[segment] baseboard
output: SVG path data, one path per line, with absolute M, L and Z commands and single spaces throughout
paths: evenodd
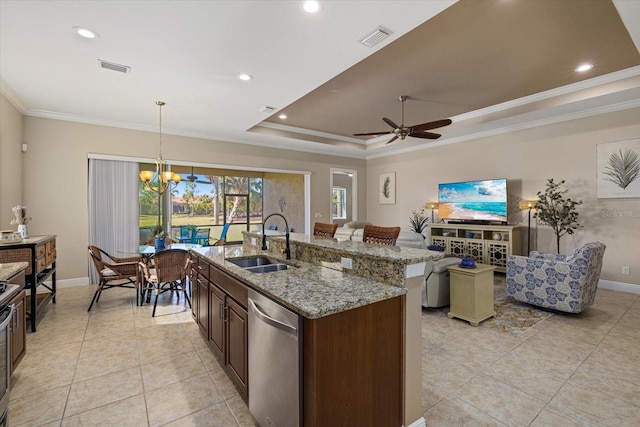
M 60 280 L 56 280 L 56 287 L 57 289 L 74 287 L 85 286 L 89 284 L 89 276 L 85 277 Z M 49 280 L 44 282 L 49 286 L 52 284 Z
M 640 294 L 640 285 L 628 283 L 620 282 L 605 280 L 600 280 L 598 284 L 599 288 L 635 294 Z
M 426 420 L 422 417 L 421 417 L 410 424 L 404 427 L 426 427 Z

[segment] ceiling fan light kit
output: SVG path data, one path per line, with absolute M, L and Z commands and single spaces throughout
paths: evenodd
M 394 129 L 391 131 L 387 131 L 364 133 L 357 133 L 353 136 L 377 136 L 387 134 L 393 134 L 393 136 L 385 145 L 394 142 L 399 138 L 403 140 L 408 136 L 425 139 L 437 139 L 442 135 L 427 131 L 446 126 L 453 122 L 449 119 L 443 119 L 410 126 L 404 126 L 404 103 L 409 98 L 405 95 L 401 95 L 399 99 L 401 102 L 401 125 L 399 126 L 390 119 L 385 117 L 382 120 Z

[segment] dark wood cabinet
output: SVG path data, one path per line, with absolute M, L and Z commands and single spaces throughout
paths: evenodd
M 217 267 L 198 255 L 194 254 L 191 278 L 195 278 L 194 287 L 194 298 L 197 302 L 194 306 L 194 318 L 200 327 L 202 333 L 207 339 L 212 352 L 217 355 L 229 377 L 233 380 L 244 399 L 248 399 L 247 381 L 248 371 L 248 349 L 247 345 L 248 333 L 247 290 L 246 285 L 221 270 Z
M 317 319 L 303 319 L 303 410 L 304 426 L 364 425 L 369 426 L 402 426 L 403 400 L 403 328 L 405 299 L 401 296 Z
M 235 380 L 240 386 L 246 390 L 247 386 L 248 366 L 248 313 L 246 308 L 241 306 L 232 299 L 228 297 L 226 307 L 227 311 L 226 315 L 227 321 L 227 337 L 226 342 L 227 346 L 226 357 L 226 363 L 230 370 Z
M 10 373 L 13 373 L 15 369 L 26 353 L 26 293 L 23 289 L 10 303 L 15 305 L 10 331 L 10 354 L 11 358 L 10 363 Z
M 218 356 L 224 359 L 225 349 L 225 311 L 226 295 L 222 290 L 212 283 L 209 283 L 209 342 Z
M 198 301 L 199 289 L 197 285 L 197 280 L 198 276 L 196 268 L 194 264 L 193 259 L 191 262 L 191 268 L 189 274 L 189 280 L 192 305 L 191 303 L 192 315 L 193 318 L 196 323 L 198 322 L 198 315 L 199 311 L 198 306 Z
M 7 279 L 8 283 L 21 286 L 21 291 L 8 302 L 14 306 L 13 318 L 10 325 L 10 334 L 9 338 L 10 346 L 10 372 L 12 374 L 26 353 L 26 292 L 24 288 L 26 284 L 25 273 L 25 269 Z

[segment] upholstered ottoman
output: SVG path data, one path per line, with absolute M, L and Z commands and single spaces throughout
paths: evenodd
M 448 267 L 452 265 L 456 265 L 460 263 L 461 259 L 456 257 L 444 257 L 446 258 L 431 262 L 431 271 L 426 272 L 425 286 L 422 295 L 422 307 L 434 307 L 434 308 L 446 306 L 450 304 L 450 288 Z M 427 270 L 429 269 L 429 265 L 427 265 Z

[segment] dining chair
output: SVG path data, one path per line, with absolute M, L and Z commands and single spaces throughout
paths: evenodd
M 338 227 L 337 223 L 332 224 L 317 222 L 314 225 L 313 235 L 316 236 L 333 237 Z
M 204 246 L 209 246 L 210 237 L 210 233 L 211 229 L 208 227 L 204 227 L 206 228 L 198 228 L 195 233 L 193 240 L 193 243 L 198 244 Z
M 103 290 L 115 287 L 136 289 L 136 299 L 138 295 L 138 287 L 139 283 L 138 276 L 138 264 L 141 258 L 139 255 L 128 257 L 116 257 L 95 246 L 88 246 L 89 254 L 97 271 L 99 278 L 99 283 L 87 311 L 91 311 L 93 304 L 99 300 Z
M 152 317 L 155 316 L 159 295 L 169 291 L 176 291 L 179 300 L 179 292 L 184 292 L 185 298 L 190 308 L 191 304 L 187 290 L 187 274 L 190 257 L 188 251 L 180 249 L 168 249 L 157 253 L 152 256 L 154 268 L 150 268 L 150 262 L 143 263 L 143 262 L 138 263 L 141 273 L 142 282 L 141 291 L 142 303 L 146 294 L 149 290 L 155 292 L 155 299 L 152 313 Z
M 219 238 L 212 246 L 222 246 L 225 244 L 228 232 L 230 225 L 230 223 L 229 223 L 224 224 L 224 225 Z
M 395 246 L 397 239 L 401 229 L 400 227 L 384 227 L 365 224 L 363 232 L 363 242 L 374 243 L 378 244 L 383 245 Z

